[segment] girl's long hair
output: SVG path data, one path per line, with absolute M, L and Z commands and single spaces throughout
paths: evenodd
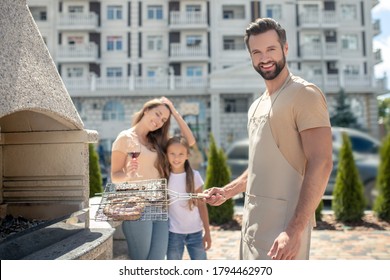
M 188 159 L 187 159 L 184 164 L 184 168 L 186 173 L 186 192 L 189 193 L 194 193 L 195 191 L 194 177 L 194 173 L 192 168 Z M 174 136 L 168 140 L 165 152 L 167 152 L 169 146 L 173 144 L 179 144 L 185 147 L 187 151 L 187 154 L 190 155 L 190 147 L 188 142 L 186 138 L 182 136 Z M 196 199 L 190 199 L 188 202 L 189 209 L 192 210 L 194 206 L 198 205 Z
M 154 131 L 150 131 L 147 135 L 147 139 L 148 143 L 146 144 L 149 149 L 157 152 L 157 159 L 154 165 L 158 171 L 161 178 L 165 178 L 168 179 L 169 175 L 169 166 L 164 149 L 167 143 L 169 137 L 170 121 L 170 116 L 162 127 Z M 161 101 L 161 100 L 156 98 L 148 101 L 144 104 L 142 109 L 134 114 L 133 117 L 132 126 L 133 126 L 140 122 L 143 117 L 145 112 L 158 106 L 163 105 L 167 107 L 171 113 L 169 106 Z

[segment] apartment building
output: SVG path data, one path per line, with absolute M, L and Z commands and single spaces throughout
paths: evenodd
M 86 128 L 98 130 L 102 147 L 109 152 L 113 140 L 120 131 L 129 127 L 133 113 L 140 109 L 145 101 L 153 97 L 168 96 L 190 124 L 202 148 L 207 147 L 208 136 L 211 131 L 219 144 L 226 148 L 232 141 L 246 137 L 247 110 L 252 102 L 266 88 L 261 78 L 253 69 L 243 39 L 244 31 L 249 22 L 258 17 L 273 17 L 286 28 L 289 42 L 288 66 L 293 73 L 317 84 L 325 92 L 332 114 L 339 91 L 344 90 L 360 125 L 374 135 L 378 134 L 376 95 L 384 89 L 384 81 L 377 81 L 374 76 L 374 66 L 382 60 L 380 50 L 373 50 L 372 38 L 380 32 L 380 22 L 372 22 L 371 9 L 378 4 L 378 0 L 298 0 L 294 1 L 278 0 L 251 1 L 235 0 L 146 0 L 140 1 L 118 0 L 27 0 L 28 5 L 72 99 L 82 118 Z M 178 128 L 173 121 L 173 131 Z

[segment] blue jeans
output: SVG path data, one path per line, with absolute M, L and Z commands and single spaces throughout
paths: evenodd
M 189 234 L 181 234 L 169 232 L 169 238 L 167 256 L 167 260 L 181 260 L 183 256 L 184 249 L 185 245 L 191 260 L 206 260 L 207 258 L 206 252 L 204 248 L 203 241 L 203 230 L 198 232 Z
M 130 259 L 135 260 L 164 260 L 167 251 L 169 230 L 168 227 L 168 221 L 124 221 L 122 224 L 122 229 L 126 238 L 128 248 L 128 252 Z

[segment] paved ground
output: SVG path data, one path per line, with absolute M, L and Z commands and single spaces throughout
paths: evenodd
M 310 259 L 315 260 L 346 260 L 351 259 L 358 260 L 371 260 L 375 259 L 382 260 L 390 260 L 390 231 L 332 231 L 314 230 L 312 236 L 312 241 Z M 212 248 L 207 252 L 208 259 L 223 260 L 234 260 L 239 259 L 238 254 L 240 231 L 212 231 Z M 114 259 L 127 259 L 127 252 L 126 241 L 116 239 L 114 242 Z M 188 259 L 187 254 L 183 259 Z
M 361 260 L 390 260 L 390 231 L 354 231 L 314 230 L 312 234 L 310 259 L 317 260 L 346 260 L 350 259 Z M 209 260 L 235 260 L 239 258 L 238 253 L 240 238 L 240 231 L 221 231 L 211 230 L 212 242 L 212 248 L 207 252 Z M 113 246 L 114 259 L 127 259 L 127 249 L 126 242 L 121 235 L 116 233 Z M 91 227 L 101 227 L 104 223 L 93 221 L 94 213 L 96 210 L 96 205 L 99 201 L 95 199 L 91 199 Z M 188 259 L 188 255 L 185 254 L 184 259 Z

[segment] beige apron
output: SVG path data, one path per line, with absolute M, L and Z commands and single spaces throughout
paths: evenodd
M 267 254 L 277 236 L 285 230 L 294 213 L 299 196 L 303 178 L 286 160 L 275 143 L 270 126 L 269 117 L 271 108 L 267 115 L 250 121 L 248 128 L 249 134 L 249 151 L 248 182 L 246 190 L 241 243 L 240 258 L 249 260 L 258 259 L 271 259 Z M 301 245 L 297 259 L 308 259 L 309 255 L 311 232 L 311 222 L 305 230 L 302 236 Z

